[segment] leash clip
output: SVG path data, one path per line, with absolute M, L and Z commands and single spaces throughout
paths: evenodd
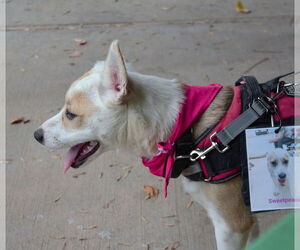
M 211 146 L 210 146 L 206 149 L 202 151 L 201 149 L 197 148 L 190 153 L 190 160 L 194 162 L 195 161 L 199 159 L 204 160 L 206 158 L 206 154 L 215 149 L 220 153 L 222 153 L 226 152 L 229 148 L 229 146 L 227 146 L 222 149 L 220 148 L 218 143 L 212 140 L 215 136 L 216 138 L 217 132 L 214 132 L 210 137 Z

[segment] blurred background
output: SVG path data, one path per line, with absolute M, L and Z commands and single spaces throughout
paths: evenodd
M 6 86 L 7 114 L 7 249 L 41 250 L 96 249 L 166 249 L 205 250 L 216 249 L 212 225 L 205 212 L 198 204 L 193 203 L 188 195 L 183 192 L 180 180 L 172 180 L 169 187 L 169 195 L 166 200 L 162 195 L 163 182 L 159 178 L 152 176 L 136 157 L 116 152 L 106 153 L 88 166 L 63 174 L 62 165 L 63 151 L 46 150 L 33 140 L 33 132 L 43 121 L 56 113 L 63 103 L 65 92 L 70 84 L 93 66 L 96 61 L 105 59 L 109 44 L 113 39 L 118 39 L 124 56 L 141 73 L 157 75 L 168 78 L 175 78 L 192 85 L 205 85 L 212 82 L 231 85 L 243 74 L 254 75 L 262 82 L 294 69 L 293 0 L 249 0 L 244 2 L 245 9 L 233 1 L 209 0 L 174 0 L 152 1 L 140 0 L 22 0 L 6 0 L 7 13 L 7 82 Z M 286 211 L 258 213 L 259 226 L 262 232 L 284 215 Z M 143 188 L 148 185 L 160 189 L 159 197 L 147 199 Z

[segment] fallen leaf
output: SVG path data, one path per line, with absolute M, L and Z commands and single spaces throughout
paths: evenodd
M 111 204 L 107 203 L 103 205 L 102 208 L 105 209 L 109 208 L 109 205 Z
M 79 51 L 74 51 L 70 53 L 69 52 L 69 57 L 77 57 L 81 55 L 82 53 Z
M 162 225 L 169 227 L 174 227 L 175 225 L 176 224 L 166 223 L 162 223 Z
M 85 175 L 86 173 L 87 172 L 83 172 L 74 174 L 73 175 L 72 177 L 74 178 L 77 178 L 81 175 Z
M 99 175 L 100 180 L 103 176 L 103 172 L 102 171 Z
M 122 179 L 126 178 L 129 174 L 131 171 L 130 169 L 128 170 L 121 176 L 117 178 L 118 183 L 121 179 Z
M 145 199 L 149 199 L 153 197 L 157 197 L 159 193 L 159 189 L 156 188 L 152 186 L 144 186 L 144 192 L 146 192 L 147 196 L 146 195 Z
M 72 11 L 71 10 L 67 10 L 62 14 L 64 15 L 68 14 Z
M 172 218 L 177 216 L 175 215 L 170 215 L 166 216 L 162 216 L 161 218 Z
M 193 205 L 193 201 L 191 201 L 185 206 L 188 208 L 189 208 Z
M 80 39 L 74 39 L 74 41 L 77 46 L 81 46 L 86 44 L 88 42 L 86 40 Z
M 61 240 L 63 239 L 67 239 L 66 238 L 65 236 L 52 236 L 49 238 Z
M 147 219 L 143 216 L 141 216 L 141 218 L 145 223 L 149 223 L 149 220 Z
M 109 208 L 110 204 L 111 204 L 116 200 L 114 199 L 111 200 L 101 207 L 104 209 L 105 209 Z
M 241 0 L 237 1 L 237 2 L 235 7 L 237 12 L 242 13 L 247 13 L 245 14 L 250 13 L 251 13 L 251 10 L 245 8 Z
M 22 122 L 25 124 L 30 122 L 30 119 L 27 119 Z
M 97 227 L 95 224 L 94 226 L 84 227 L 83 230 L 92 230 L 97 228 Z
M 18 118 L 14 120 L 13 120 L 9 123 L 13 125 L 14 124 L 18 124 L 24 122 L 25 117 L 24 119 L 24 117 L 19 117 L 21 118 Z
M 54 201 L 54 202 L 58 202 L 62 197 L 62 195 L 58 196 Z
M 88 238 L 80 238 L 77 240 L 82 241 L 88 240 Z
M 126 166 L 121 168 L 124 170 L 133 168 L 130 166 Z
M 180 246 L 180 242 L 177 242 L 173 243 L 173 244 L 170 249 L 170 250 L 174 250 L 178 248 Z

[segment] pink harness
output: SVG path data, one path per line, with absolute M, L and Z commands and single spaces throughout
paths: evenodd
M 223 86 L 218 84 L 214 83 L 207 86 L 193 86 L 185 85 L 186 90 L 185 95 L 185 100 L 181 106 L 180 111 L 171 134 L 167 141 L 158 143 L 157 146 L 159 153 L 150 159 L 143 157 L 142 158 L 143 165 L 149 168 L 150 172 L 155 175 L 165 178 L 165 185 L 164 189 L 165 197 L 167 196 L 167 188 L 169 181 L 173 165 L 175 160 L 174 152 L 174 144 L 177 139 L 194 123 L 197 118 L 203 114 L 212 102 Z

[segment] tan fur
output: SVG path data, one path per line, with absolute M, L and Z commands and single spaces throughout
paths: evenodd
M 221 89 L 221 90 L 210 105 L 206 111 L 193 126 L 194 132 L 195 135 L 198 136 L 203 133 L 206 129 L 218 123 L 225 114 L 229 107 L 232 101 L 233 97 L 233 92 L 232 88 L 226 86 Z
M 207 196 L 215 205 L 222 216 L 233 231 L 241 233 L 248 231 L 253 225 L 254 221 L 249 209 L 244 204 L 241 193 L 241 180 L 239 176 L 231 180 L 224 183 L 216 184 L 211 184 L 203 182 L 201 183 L 201 187 Z M 233 90 L 229 87 L 224 87 L 219 93 L 206 111 L 194 125 L 194 132 L 195 136 L 198 136 L 208 128 L 218 123 L 226 113 L 233 99 Z
M 66 109 L 70 112 L 78 116 L 72 120 L 69 120 L 66 116 L 65 112 L 63 112 L 62 117 L 62 122 L 64 127 L 68 129 L 78 129 L 82 127 L 87 116 L 89 116 L 94 112 L 98 110 L 99 108 L 95 106 L 83 92 L 76 91 L 78 92 L 74 92 L 70 95 L 66 95 L 65 111 Z

